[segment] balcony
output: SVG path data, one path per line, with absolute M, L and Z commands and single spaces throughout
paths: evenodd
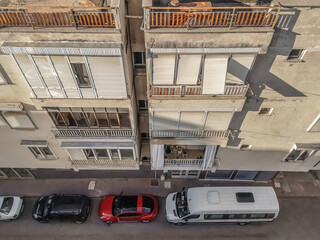
M 150 85 L 149 88 L 149 97 L 168 96 L 176 96 L 180 97 L 189 96 L 209 96 L 207 95 L 203 95 L 202 92 L 201 86 L 188 86 L 184 85 L 182 86 L 178 86 L 166 85 L 168 86 L 160 85 Z M 248 83 L 247 85 L 226 85 L 225 88 L 225 93 L 222 95 L 218 95 L 221 96 L 244 97 L 249 87 Z
M 55 130 L 51 130 L 56 138 L 134 138 L 135 136 L 134 131 L 130 129 L 59 129 Z
M 87 28 L 118 28 L 116 21 L 117 8 L 111 7 L 76 8 L 66 7 L 23 7 L 20 6 L 16 7 L 0 7 L 0 27 L 31 27 L 32 29 L 41 28 L 66 27 L 71 27 L 76 29 Z
M 150 130 L 151 136 L 153 138 L 217 138 L 228 139 L 231 132 L 230 130 L 222 131 L 205 130 L 203 131 L 193 131 L 173 130 Z
M 72 160 L 70 159 L 72 166 L 87 167 L 96 166 L 100 166 L 114 168 L 136 168 L 138 167 L 138 163 L 134 160 L 128 160 L 130 159 L 122 160 Z
M 154 6 L 147 6 L 144 8 L 145 30 L 148 30 L 160 28 L 183 28 L 188 30 L 198 28 L 225 28 L 230 30 L 232 29 L 244 27 L 257 27 L 261 28 L 266 27 L 273 28 L 277 21 L 281 6 L 216 6 L 212 6 L 210 2 L 202 2 L 206 4 L 199 5 L 199 2 L 195 2 L 187 5 L 180 4 L 181 6 L 174 7 Z
M 201 166 L 203 162 L 203 159 L 165 159 L 164 162 L 164 166 L 170 167 L 173 166 Z

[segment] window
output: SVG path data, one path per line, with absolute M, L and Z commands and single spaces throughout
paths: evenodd
M 132 148 L 104 148 L 98 149 L 86 148 L 84 149 L 68 149 L 71 159 L 76 160 L 124 160 L 128 159 L 131 160 L 135 160 L 135 156 L 134 152 Z
M 253 214 L 250 214 L 250 218 L 253 219 L 262 219 L 267 218 L 268 214 L 262 213 L 257 213 Z
M 148 110 L 148 101 L 146 100 L 138 100 L 138 106 L 140 111 L 143 110 Z
M 149 140 L 149 133 L 141 133 L 141 139 L 144 140 Z
M 240 203 L 249 203 L 254 202 L 254 198 L 252 193 L 250 192 L 237 192 L 236 195 L 237 201 Z
M 73 107 L 69 108 L 63 107 L 48 107 L 45 108 L 53 121 L 57 127 L 71 127 L 86 128 L 90 127 L 97 128 L 124 128 L 131 129 L 131 124 L 129 114 L 129 110 L 126 108 L 89 108 Z
M 309 127 L 307 130 L 307 131 L 314 132 L 320 132 L 320 114 L 319 114 Z
M 70 56 L 69 59 L 72 71 L 75 78 L 79 87 L 82 88 L 91 87 L 91 85 L 90 81 L 86 64 L 84 61 L 84 58 L 79 56 Z
M 259 112 L 259 115 L 271 115 L 271 114 L 273 110 L 273 108 L 261 108 Z
M 135 52 L 133 53 L 134 61 L 134 66 L 136 70 L 145 70 L 146 68 L 145 52 Z
M 320 145 L 318 144 L 296 144 L 291 150 L 289 154 L 285 157 L 284 161 L 287 162 L 299 162 L 304 161 L 306 160 L 317 152 L 318 152 L 318 149 L 320 149 Z
M 246 151 L 251 149 L 251 145 L 248 145 L 244 144 L 240 146 L 240 150 L 242 151 Z
M 21 143 L 22 146 L 26 146 L 33 154 L 37 159 L 56 159 L 56 157 L 53 153 L 51 149 L 48 147 L 47 142 L 48 141 L 27 140 L 22 140 Z
M 222 214 L 204 214 L 204 219 L 206 220 L 210 220 L 223 219 L 224 215 Z
M 25 111 L 3 111 L 2 110 L 1 115 L 3 118 L 11 128 L 18 129 L 34 129 L 35 127 L 35 126 Z
M 306 50 L 302 49 L 292 49 L 292 50 L 289 55 L 287 59 L 289 61 L 299 60 L 302 61 L 302 59 L 306 52 Z
M 13 205 L 14 199 L 13 197 L 5 197 L 3 200 L 0 210 L 1 213 L 6 215 L 10 215 L 9 214 L 11 210 Z
M 200 217 L 200 214 L 193 214 L 195 215 L 190 215 L 184 218 L 184 220 L 195 219 L 196 219 Z

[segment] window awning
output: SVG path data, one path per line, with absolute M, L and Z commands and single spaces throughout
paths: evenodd
M 5 102 L 0 102 L 0 111 L 21 111 L 23 110 L 23 106 L 21 102 L 9 102 L 3 103 Z
M 48 145 L 47 141 L 35 140 L 22 140 L 21 143 L 22 146 L 26 146 L 39 147 L 47 147 Z

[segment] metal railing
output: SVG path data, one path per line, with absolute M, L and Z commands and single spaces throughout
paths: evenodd
M 153 138 L 220 138 L 227 139 L 229 136 L 231 132 L 230 130 L 222 131 L 205 130 L 203 131 L 189 130 L 191 131 L 183 130 L 150 130 L 152 139 Z
M 55 130 L 52 130 L 53 134 L 57 137 L 100 137 L 129 138 L 133 138 L 134 134 L 133 130 L 117 129 L 59 129 Z
M 163 85 L 150 85 L 149 88 L 149 97 L 156 96 L 197 96 L 202 95 L 202 93 L 201 86 L 183 86 Z M 249 87 L 248 83 L 247 85 L 226 85 L 225 88 L 225 94 L 219 96 L 245 96 L 247 91 Z
M 119 160 L 102 160 L 104 159 L 98 160 L 72 160 L 70 159 L 71 164 L 74 165 L 94 165 L 92 166 L 101 165 L 113 167 L 119 166 L 120 167 L 135 167 L 137 164 L 138 163 L 134 160 L 127 159 Z
M 201 166 L 203 162 L 203 159 L 164 159 L 164 165 L 167 166 Z
M 186 29 L 195 28 L 206 28 L 227 27 L 230 29 L 233 27 L 271 27 L 273 28 L 277 20 L 281 8 L 280 4 L 279 6 L 267 7 L 255 6 L 235 7 L 146 7 L 144 11 L 145 17 L 145 29 L 149 30 L 152 28 L 188 28 Z
M 52 8 L 44 7 L 38 7 L 34 8 L 0 8 L 0 27 L 32 27 L 33 29 L 39 27 L 74 27 L 77 29 L 83 27 L 103 27 L 116 28 L 115 17 L 116 9 L 108 7 L 86 8 L 76 8 L 72 9 L 68 8 L 58 7 L 56 9 Z

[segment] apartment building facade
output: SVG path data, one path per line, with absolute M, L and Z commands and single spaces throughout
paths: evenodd
M 182 1 L 154 0 L 124 1 L 120 0 L 102 1 L 72 1 L 62 3 L 26 1 L 23 5 L 10 1 L 1 5 L 0 34 L 1 38 L 0 72 L 1 150 L 0 173 L 3 178 L 66 177 L 148 177 L 264 181 L 270 180 L 280 171 L 300 171 L 319 170 L 320 113 L 317 78 L 317 62 L 319 58 L 319 30 L 315 24 L 319 11 L 312 1 L 308 1 L 307 7 L 291 1 L 281 1 L 282 5 L 268 1 L 258 3 L 251 1 Z

